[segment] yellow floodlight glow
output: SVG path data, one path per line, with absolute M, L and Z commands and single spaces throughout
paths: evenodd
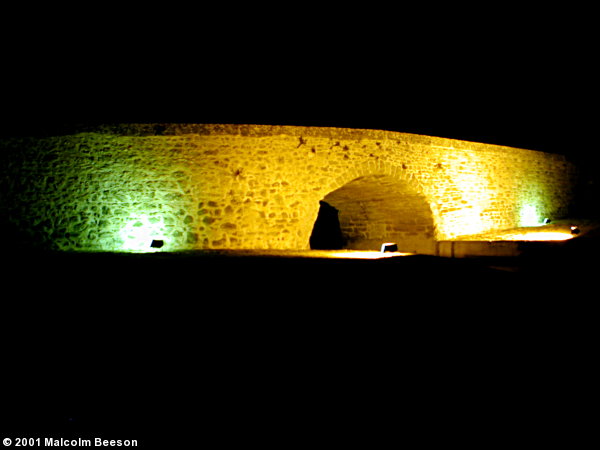
M 565 232 L 548 232 L 539 231 L 535 232 L 523 233 L 514 234 L 503 237 L 503 240 L 535 241 L 562 241 L 567 240 L 573 238 L 573 235 Z
M 486 227 L 482 220 L 480 211 L 482 210 L 478 207 L 466 208 L 465 209 L 453 212 L 453 220 L 454 224 L 453 233 L 456 235 L 467 235 L 480 233 L 486 229 Z
M 330 252 L 326 252 L 326 257 L 335 258 L 358 259 L 378 259 L 394 257 L 401 256 L 407 256 L 412 255 L 412 253 L 392 252 L 370 251 L 332 251 Z

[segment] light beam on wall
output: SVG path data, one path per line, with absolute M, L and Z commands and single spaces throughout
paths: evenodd
M 445 192 L 434 195 L 453 199 L 453 203 L 449 204 L 443 200 L 438 208 L 444 219 L 437 225 L 438 239 L 451 239 L 457 236 L 461 236 L 482 233 L 497 225 L 489 221 L 482 212 L 490 208 L 491 195 L 488 187 L 491 181 L 479 172 L 473 171 L 464 172 L 456 171 L 452 175 L 453 188 L 451 192 Z M 480 156 L 473 154 L 463 164 L 478 165 Z
M 370 251 L 313 251 L 316 257 L 334 258 L 351 259 L 378 259 L 395 257 L 402 256 L 408 256 L 415 255 L 412 253 L 392 252 Z
M 519 212 L 519 225 L 525 227 L 542 225 L 544 223 L 543 219 L 536 206 L 530 203 L 522 206 Z
M 451 212 L 448 216 L 452 221 L 453 227 L 451 228 L 453 235 L 466 235 L 479 233 L 487 229 L 486 228 L 481 218 L 480 210 L 481 211 L 480 205 L 476 204 L 475 207 L 466 208 Z
M 119 250 L 130 252 L 154 252 L 164 250 L 167 243 L 165 236 L 164 224 L 162 218 L 150 217 L 146 214 L 131 214 L 130 219 L 120 231 L 120 235 L 123 243 Z M 163 242 L 162 246 L 153 245 L 154 242 L 159 242 Z
M 569 234 L 569 233 L 557 231 L 553 232 L 547 231 L 538 231 L 534 232 L 530 232 L 509 235 L 502 240 L 519 241 L 560 241 L 567 240 L 573 238 L 573 235 Z

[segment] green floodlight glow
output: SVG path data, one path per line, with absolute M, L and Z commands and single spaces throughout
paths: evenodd
M 120 229 L 120 234 L 123 244 L 120 249 L 121 251 L 132 252 L 154 252 L 164 250 L 164 247 L 153 245 L 153 242 L 160 241 L 167 242 L 165 238 L 164 225 L 162 218 L 150 217 L 146 214 L 131 214 L 129 219 L 124 227 Z
M 520 226 L 526 227 L 533 226 L 538 226 L 543 224 L 543 220 L 541 214 L 540 215 L 536 206 L 531 204 L 526 204 L 520 209 L 519 214 L 519 222 Z

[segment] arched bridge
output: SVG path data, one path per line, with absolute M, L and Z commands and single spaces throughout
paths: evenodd
M 378 249 L 382 242 L 395 241 L 403 251 L 434 253 L 436 241 L 495 230 L 536 224 L 545 217 L 557 218 L 567 213 L 576 170 L 563 156 L 529 150 L 389 131 L 308 127 L 241 125 L 128 124 L 93 128 L 62 136 L 9 139 L 2 141 L 2 192 L 10 193 L 2 198 L 2 227 L 18 244 L 65 250 L 108 251 L 144 251 L 159 248 L 168 251 L 199 249 L 283 249 L 336 248 Z

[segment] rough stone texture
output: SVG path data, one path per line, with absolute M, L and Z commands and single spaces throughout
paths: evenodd
M 340 228 L 346 240 L 346 248 L 367 250 L 380 248 L 384 237 L 386 241 L 401 242 L 404 251 L 419 253 L 432 253 L 434 249 L 434 223 L 431 210 L 424 195 L 412 191 L 406 184 L 389 175 L 372 175 L 358 178 L 325 196 L 324 200 L 339 210 Z
M 385 241 L 397 241 L 401 250 L 431 253 L 436 241 L 524 225 L 525 210 L 529 216 L 560 218 L 567 212 L 576 175 L 575 168 L 561 156 L 535 151 L 388 131 L 283 126 L 147 124 L 98 127 L 70 135 L 6 139 L 0 143 L 1 227 L 15 245 L 67 250 L 108 251 L 147 251 L 152 239 L 163 239 L 165 251 L 197 249 L 307 249 L 321 199 L 340 209 L 340 221 L 351 248 L 377 248 Z

